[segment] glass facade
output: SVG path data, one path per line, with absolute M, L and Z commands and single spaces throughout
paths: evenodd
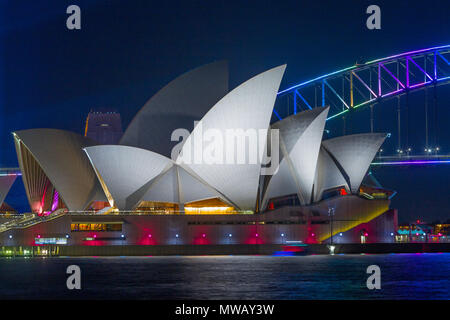
M 120 223 L 72 223 L 71 226 L 71 231 L 74 232 L 78 232 L 95 231 L 99 232 L 104 231 L 122 231 L 122 224 Z

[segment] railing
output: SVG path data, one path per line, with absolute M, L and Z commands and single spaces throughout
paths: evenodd
M 13 229 L 21 229 L 29 227 L 36 224 L 52 220 L 66 214 L 66 209 L 59 209 L 54 212 L 46 216 L 39 216 L 35 214 L 24 214 L 19 217 L 7 222 L 0 224 L 0 233 Z
M 67 211 L 66 214 L 71 215 L 80 215 L 99 216 L 101 215 L 110 216 L 142 215 L 197 215 L 191 213 L 187 214 L 183 211 L 172 211 L 168 212 L 164 211 L 148 211 L 132 210 L 128 210 L 112 211 L 111 213 L 103 214 L 96 211 Z M 250 211 L 234 211 L 231 213 L 226 213 L 222 215 L 226 215 L 245 214 L 248 215 L 254 213 Z M 213 214 L 198 214 L 204 216 L 211 215 L 215 215 Z M 220 214 L 219 212 L 216 214 Z

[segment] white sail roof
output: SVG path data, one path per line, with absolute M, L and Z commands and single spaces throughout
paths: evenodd
M 84 148 L 93 166 L 96 170 L 98 177 L 104 184 L 105 192 L 111 194 L 115 204 L 111 204 L 122 210 L 127 209 L 132 209 L 136 203 L 131 202 L 126 199 L 135 193 L 169 167 L 173 165 L 171 159 L 150 151 L 134 147 L 115 145 L 101 145 Z
M 322 198 L 323 192 L 327 190 L 342 186 L 350 193 L 350 188 L 343 174 L 324 147 L 321 147 L 319 154 L 316 177 L 314 185 L 315 189 L 314 194 L 314 201 L 320 201 Z
M 31 207 L 34 208 L 30 195 L 30 191 L 33 187 L 32 182 L 37 183 L 42 170 L 59 193 L 69 210 L 84 210 L 94 200 L 106 201 L 106 198 L 102 191 L 101 187 L 86 155 L 82 148 L 96 144 L 92 140 L 68 131 L 53 129 L 30 129 L 15 132 L 14 134 L 19 164 L 22 172 L 22 176 Z M 29 153 L 33 159 L 30 159 Z
M 229 130 L 240 130 L 245 133 L 268 129 L 277 92 L 286 66 L 283 65 L 260 74 L 243 83 L 228 94 L 209 110 L 186 140 L 182 150 L 182 156 L 178 157 L 177 162 L 187 169 L 191 170 L 209 185 L 229 199 L 240 210 L 254 210 L 256 205 L 262 154 L 266 143 L 267 135 L 258 136 L 257 162 L 241 164 L 236 160 L 232 163 L 219 162 L 207 163 L 205 158 L 196 163 L 195 156 L 204 156 L 208 150 L 215 149 L 222 153 L 222 159 L 236 150 L 226 143 L 226 137 L 231 134 Z M 206 131 L 224 139 L 213 139 L 208 143 L 198 143 L 197 137 L 203 138 Z M 246 148 L 246 158 L 250 157 L 249 148 Z M 189 157 L 191 161 L 186 160 Z
M 386 138 L 386 134 L 380 133 L 368 133 L 364 134 L 357 134 L 344 136 L 326 140 L 322 142 L 323 147 L 327 150 L 338 166 L 340 166 L 348 177 L 350 182 L 350 188 L 352 193 L 357 193 L 362 181 L 368 170 L 371 162 Z
M 169 83 L 148 100 L 136 115 L 127 128 L 121 139 L 120 144 L 146 149 L 171 158 L 171 149 L 179 142 L 171 142 L 171 136 L 174 129 L 182 128 L 192 131 L 194 122 L 200 120 L 214 104 L 218 102 L 228 91 L 228 65 L 224 60 L 199 67 L 180 76 Z
M 16 175 L 14 174 L 10 174 L 6 175 L 0 175 L 0 208 L 8 193 L 16 178 Z
M 283 195 L 297 193 L 301 204 L 307 204 L 311 203 L 318 156 L 326 119 L 329 108 L 326 107 L 322 108 L 316 108 L 293 115 L 278 122 L 272 125 L 272 129 L 278 129 L 280 132 L 280 154 L 282 155 L 279 170 L 270 180 L 267 186 L 262 205 L 264 207 L 268 199 Z

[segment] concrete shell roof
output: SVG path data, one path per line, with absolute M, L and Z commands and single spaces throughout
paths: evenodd
M 323 147 L 327 150 L 337 165 L 341 167 L 344 172 L 348 176 L 352 193 L 357 193 L 363 179 L 366 174 L 373 159 L 386 138 L 387 135 L 383 133 L 367 133 L 365 134 L 357 134 L 344 136 L 326 140 L 322 142 Z
M 88 158 L 82 148 L 96 144 L 92 140 L 68 131 L 53 129 L 30 129 L 14 132 L 15 137 L 20 140 L 31 153 L 53 185 L 58 191 L 67 206 L 69 210 L 84 210 L 94 200 L 106 201 L 106 197 L 103 193 L 95 173 L 91 166 Z M 25 179 L 26 172 L 22 172 L 23 178 Z
M 201 120 L 202 126 L 197 125 L 191 134 L 186 140 L 182 150 L 184 157 L 188 154 L 194 159 L 193 154 L 204 154 L 205 146 L 197 143 L 192 143 L 197 135 L 201 135 L 200 130 L 206 131 L 212 129 L 221 133 L 225 138 L 227 129 L 240 129 L 245 131 L 249 129 L 257 130 L 261 129 L 268 130 L 274 104 L 281 80 L 287 66 L 283 65 L 260 74 L 243 83 L 222 98 Z M 246 210 L 255 210 L 260 174 L 261 164 L 222 164 L 189 163 L 178 157 L 177 162 L 189 172 L 193 172 L 209 185 L 224 195 L 237 209 Z M 258 148 L 258 159 L 261 159 L 264 149 Z M 266 141 L 257 141 L 265 147 Z M 209 147 L 214 143 L 210 142 Z
M 142 188 L 154 178 L 173 165 L 172 160 L 157 153 L 142 149 L 133 147 L 116 145 L 100 145 L 84 148 L 87 154 L 98 175 L 100 180 L 104 182 L 105 191 L 110 194 L 114 200 L 114 205 L 118 208 L 122 210 L 126 209 L 130 210 L 136 205 L 139 200 L 139 196 L 133 201 L 127 201 L 127 199 Z
M 121 139 L 120 144 L 150 150 L 158 153 L 167 157 L 171 157 L 171 151 L 176 142 L 171 142 L 171 136 L 174 129 L 182 128 L 192 131 L 195 122 L 202 118 L 214 104 L 228 93 L 228 65 L 224 60 L 199 67 L 180 76 L 169 83 L 148 100 L 136 115 L 129 125 Z
M 350 188 L 346 179 L 343 174 L 329 154 L 322 145 L 319 154 L 316 177 L 314 185 L 315 189 L 314 195 L 315 201 L 320 201 L 322 197 L 324 191 L 338 187 L 343 186 L 349 193 Z
M 16 178 L 16 175 L 9 175 L 1 176 L 0 174 L 0 208 Z
M 317 161 L 324 129 L 325 123 L 329 108 L 327 107 L 320 107 L 293 115 L 278 122 L 272 125 L 272 129 L 279 129 L 280 133 L 280 170 L 269 180 L 263 200 L 264 207 L 268 199 L 284 195 L 293 194 L 297 193 L 301 203 L 306 204 L 311 203 L 314 180 L 316 173 Z

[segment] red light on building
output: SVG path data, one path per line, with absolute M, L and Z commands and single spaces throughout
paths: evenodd
M 343 196 L 348 194 L 346 190 L 344 189 L 346 188 L 341 188 L 340 191 L 340 195 Z

